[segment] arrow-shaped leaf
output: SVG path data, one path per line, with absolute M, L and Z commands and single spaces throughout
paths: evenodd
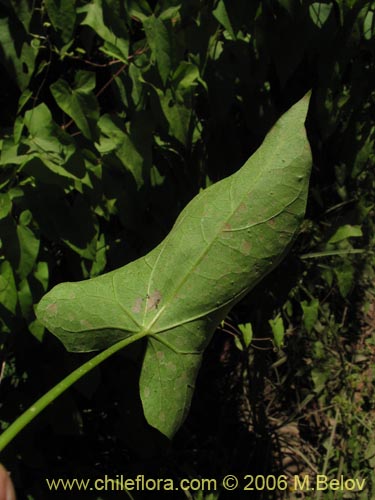
M 149 423 L 171 438 L 184 420 L 189 407 L 202 354 L 216 328 L 234 304 L 280 262 L 294 238 L 304 215 L 311 163 L 311 154 L 304 127 L 309 98 L 306 96 L 279 119 L 261 146 L 237 173 L 215 184 L 195 197 L 181 213 L 168 236 L 149 254 L 119 269 L 87 281 L 59 284 L 41 300 L 37 313 L 39 320 L 64 343 L 69 351 L 90 351 L 107 348 L 125 338 L 147 337 L 147 344 L 140 381 L 140 389 L 145 415 Z

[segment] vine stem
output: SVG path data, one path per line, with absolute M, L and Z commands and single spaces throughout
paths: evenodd
M 131 60 L 143 54 L 149 50 L 149 47 L 146 45 L 145 47 L 137 49 L 134 53 L 128 56 L 127 62 L 122 64 L 121 66 L 110 78 L 99 90 L 95 95 L 95 97 L 99 97 L 109 86 L 129 65 Z M 72 118 L 67 124 L 61 125 L 60 129 L 64 130 L 68 129 L 74 122 Z M 108 63 L 108 65 L 116 64 L 122 61 L 115 60 Z M 77 135 L 82 132 L 79 132 L 71 135 Z
M 101 352 L 72 372 L 46 393 L 15 420 L 0 436 L 0 452 L 40 413 L 71 386 L 85 375 L 112 355 L 129 345 L 148 335 L 148 332 L 141 332 L 120 341 Z

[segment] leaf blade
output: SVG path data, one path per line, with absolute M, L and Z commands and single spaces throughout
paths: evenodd
M 216 328 L 235 304 L 280 262 L 295 236 L 304 215 L 311 164 L 311 154 L 304 126 L 310 96 L 305 96 L 280 119 L 267 136 L 262 145 L 238 172 L 215 184 L 195 197 L 181 213 L 171 231 L 162 243 L 148 254 L 120 269 L 85 282 L 60 284 L 43 298 L 37 310 L 38 319 L 65 343 L 66 348 L 75 351 L 105 348 L 124 338 L 138 335 L 148 337 L 140 381 L 140 389 L 145 416 L 149 423 L 169 437 L 173 436 L 185 417 L 189 407 L 202 354 Z

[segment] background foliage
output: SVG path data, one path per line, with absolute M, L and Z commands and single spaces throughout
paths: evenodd
M 269 473 L 273 471 L 314 470 L 368 478 L 365 492 L 352 498 L 372 498 L 374 485 L 371 474 L 374 464 L 374 371 L 373 248 L 375 95 L 374 48 L 374 2 L 348 0 L 317 2 L 292 0 L 260 1 L 192 0 L 188 2 L 132 0 L 54 1 L 0 0 L 1 123 L 0 193 L 0 332 L 2 365 L 0 425 L 5 428 L 18 414 L 87 356 L 69 355 L 35 319 L 34 307 L 46 291 L 59 282 L 85 279 L 119 267 L 151 250 L 168 232 L 178 213 L 200 189 L 236 170 L 258 146 L 275 119 L 310 88 L 314 89 L 307 128 L 315 160 L 307 216 L 296 246 L 281 266 L 236 308 L 216 336 L 207 355 L 189 419 L 172 444 L 167 443 L 143 422 L 137 392 L 139 350 L 119 355 L 63 396 L 8 449 L 3 461 L 13 472 L 20 496 L 44 498 L 44 477 L 89 477 L 120 473 L 175 477 L 220 476 L 227 473 Z

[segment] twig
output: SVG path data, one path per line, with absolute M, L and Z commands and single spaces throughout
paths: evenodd
M 99 68 L 104 68 L 117 64 L 121 63 L 122 61 L 117 59 L 109 61 L 110 62 L 104 63 L 102 64 L 93 62 L 86 59 L 82 59 L 78 56 L 74 56 L 70 55 L 66 57 L 68 57 L 72 59 L 81 61 L 88 65 Z
M 132 54 L 128 57 L 127 62 L 122 64 L 122 65 L 110 78 L 98 91 L 95 95 L 95 97 L 99 97 L 111 84 L 114 80 L 116 78 L 129 66 L 129 61 L 141 55 L 149 50 L 149 47 L 146 45 L 144 48 L 138 49 Z M 61 130 L 67 130 L 74 122 L 73 118 L 66 124 L 61 125 Z M 115 60 L 107 65 L 114 64 L 121 61 Z M 73 134 L 76 135 L 80 135 L 81 132 Z

